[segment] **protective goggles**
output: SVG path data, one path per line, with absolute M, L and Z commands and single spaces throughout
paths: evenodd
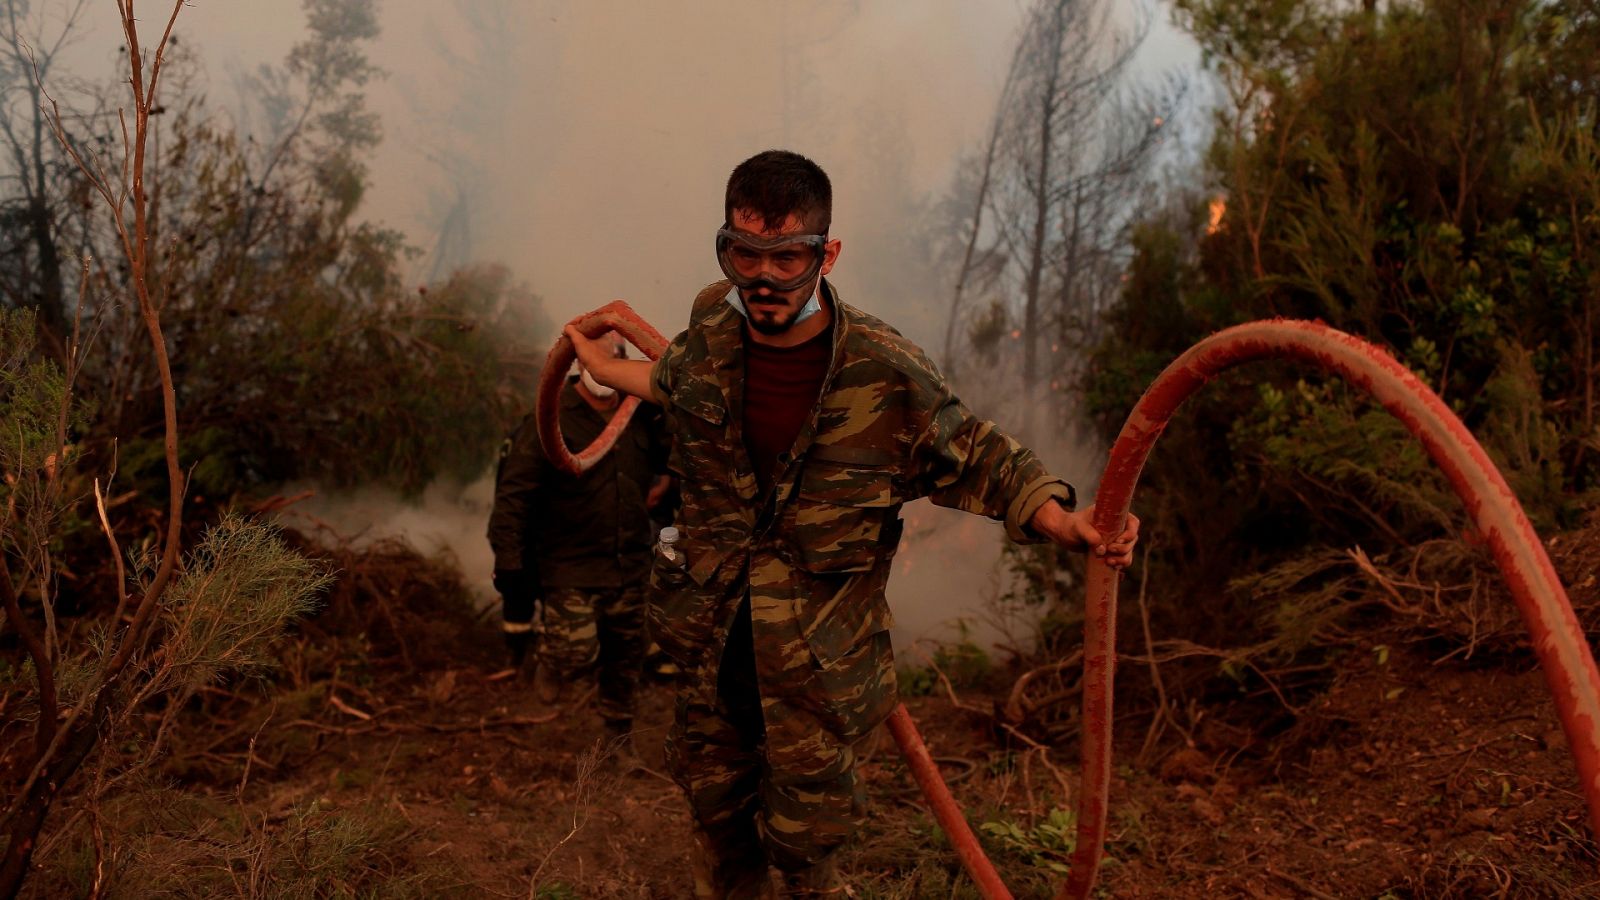
M 764 237 L 736 231 L 724 226 L 716 232 L 716 254 L 723 272 L 734 285 L 745 290 L 764 285 L 777 292 L 788 291 L 800 287 L 816 276 L 824 260 L 827 238 L 825 234 L 807 234 Z

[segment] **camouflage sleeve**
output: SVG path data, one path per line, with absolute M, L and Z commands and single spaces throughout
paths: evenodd
M 671 398 L 676 380 L 676 371 L 687 344 L 689 332 L 686 330 L 673 339 L 652 366 L 650 374 L 651 398 L 662 410 L 671 410 Z
M 1032 543 L 1043 539 L 1025 527 L 1039 507 L 1051 499 L 1059 499 L 1069 510 L 1075 508 L 1075 491 L 1069 483 L 1048 473 L 1032 451 L 1023 447 L 992 422 L 977 418 L 954 394 L 930 365 L 921 400 L 926 421 L 913 446 L 917 469 L 914 476 L 919 487 L 935 504 L 1004 520 L 1008 534 L 1015 542 Z
M 543 458 L 534 416 L 528 415 L 503 448 L 496 479 L 495 494 L 488 525 L 488 536 L 494 554 L 496 570 L 527 570 L 530 576 L 536 577 L 534 558 L 528 543 L 531 538 L 529 525 L 539 489 Z

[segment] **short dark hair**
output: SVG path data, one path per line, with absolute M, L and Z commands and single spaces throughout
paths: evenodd
M 815 233 L 826 233 L 831 223 L 832 193 L 829 177 L 815 162 L 797 153 L 781 150 L 768 150 L 751 157 L 734 168 L 727 184 L 725 202 L 725 219 L 730 225 L 734 209 L 745 209 L 759 217 L 764 228 L 778 228 L 789 215 L 793 214 Z

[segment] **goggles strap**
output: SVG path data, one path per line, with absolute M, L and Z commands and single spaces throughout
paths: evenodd
M 819 299 L 820 282 L 819 278 L 818 287 L 814 289 L 810 298 L 797 314 L 792 324 L 797 325 L 819 312 L 822 308 Z M 739 295 L 737 286 L 732 286 L 725 298 L 726 302 L 745 318 L 749 317 L 748 311 Z

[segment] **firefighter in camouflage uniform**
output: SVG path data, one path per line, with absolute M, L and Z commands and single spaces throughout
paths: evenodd
M 641 406 L 608 455 L 580 477 L 556 469 L 541 447 L 534 416 L 529 415 L 502 450 L 488 532 L 495 555 L 494 583 L 502 598 L 502 627 L 514 666 L 519 666 L 538 632 L 534 689 L 542 703 L 558 702 L 567 683 L 592 673 L 598 685 L 596 707 L 606 725 L 611 746 L 624 763 L 636 762 L 629 738 L 645 646 L 644 627 L 645 594 L 653 532 L 648 510 L 659 505 L 669 486 L 659 411 Z M 581 367 L 562 389 L 559 416 L 565 441 L 579 450 L 601 433 L 621 403 L 616 391 L 597 382 Z M 623 359 L 626 347 L 614 336 L 605 343 L 610 352 Z
M 885 587 L 902 530 L 899 507 L 917 498 L 1002 520 L 1014 541 L 1054 540 L 1070 548 L 1093 551 L 1120 567 L 1130 562 L 1138 522 L 1108 545 L 1090 525 L 1091 508 L 1075 511 L 1073 487 L 1048 473 L 1033 453 L 966 409 L 921 351 L 880 320 L 842 301 L 826 276 L 837 259 L 841 242 L 827 238 L 832 190 L 822 169 L 798 154 L 770 150 L 739 165 L 730 179 L 716 247 L 727 280 L 707 287 L 694 301 L 689 324 L 655 363 L 609 360 L 601 345 L 566 330 L 598 380 L 661 405 L 671 442 L 670 468 L 680 478 L 682 569 L 656 563 L 647 618 L 652 636 L 683 670 L 667 752 L 668 769 L 687 797 L 696 828 L 696 893 L 702 897 L 769 897 L 769 863 L 779 870 L 784 896 L 843 895 L 834 853 L 863 818 L 864 800 L 852 744 L 882 722 L 897 702 Z

